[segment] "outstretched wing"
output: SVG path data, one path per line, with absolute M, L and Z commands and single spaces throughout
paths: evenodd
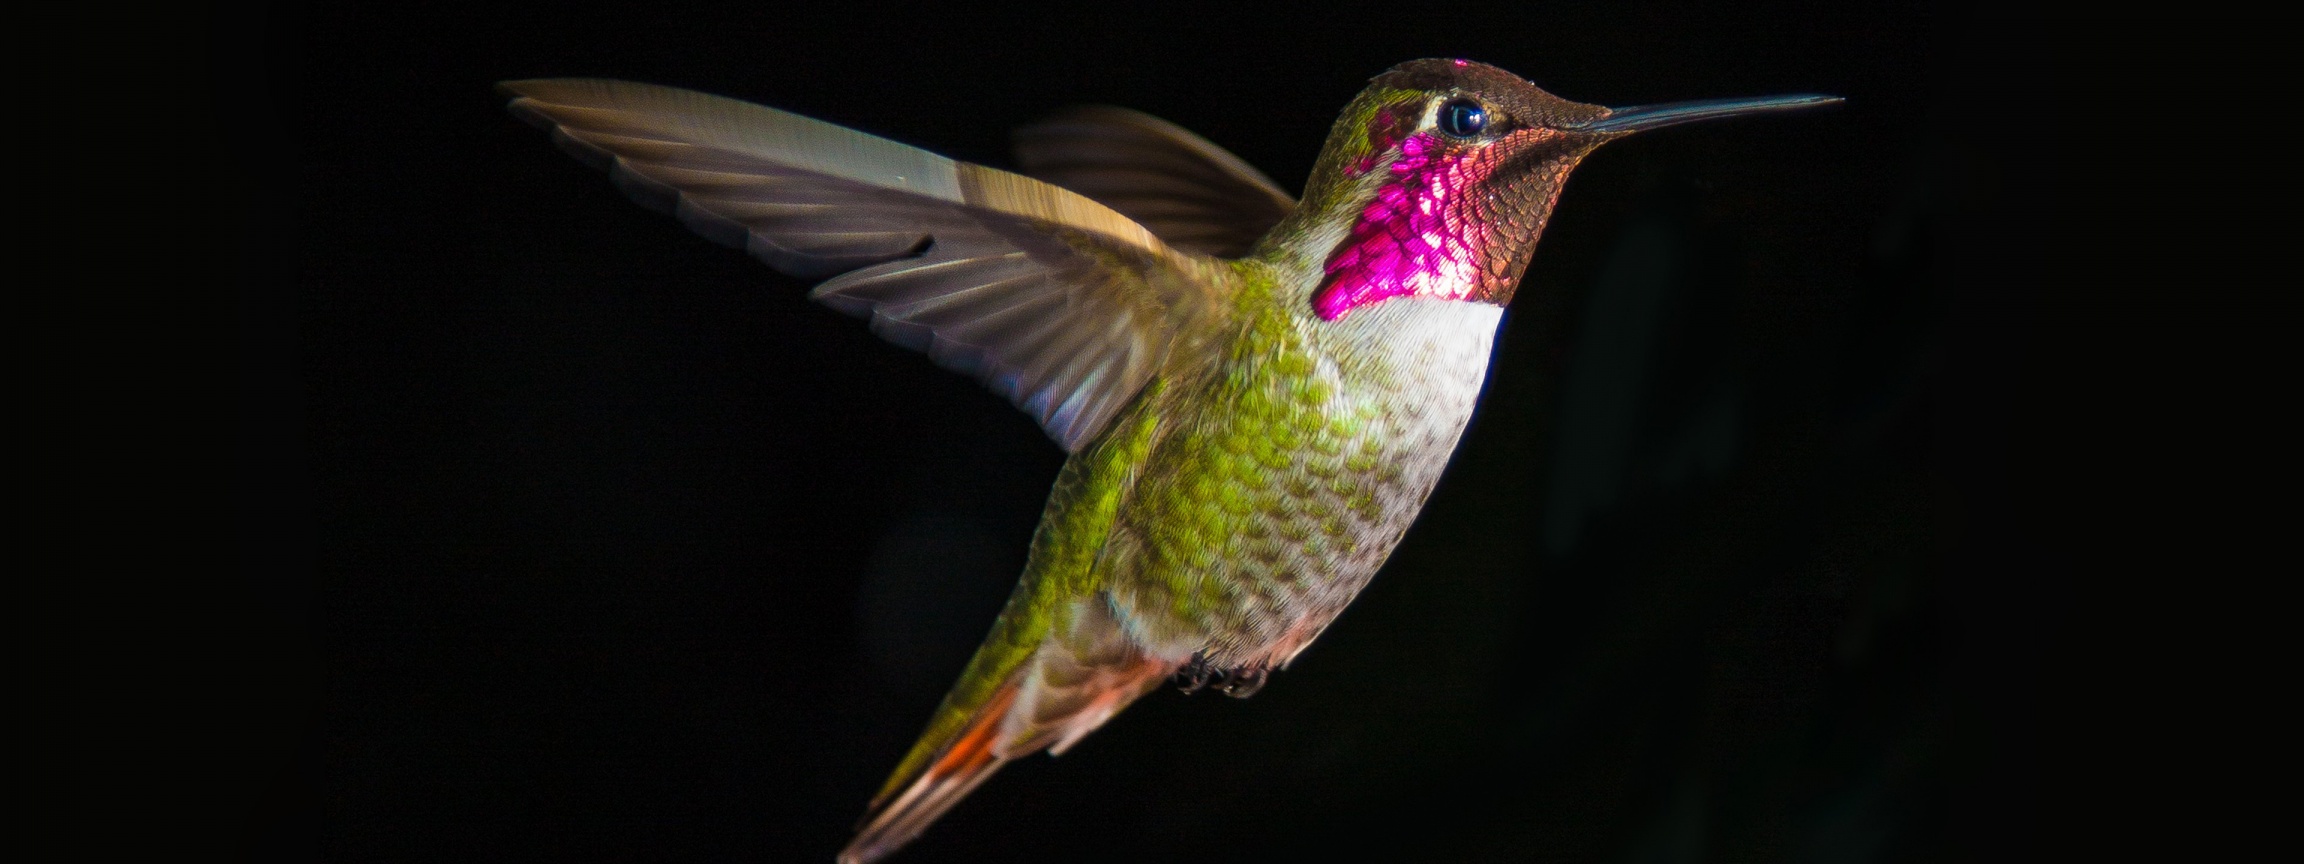
M 1294 200 L 1267 176 L 1220 147 L 1176 125 L 1140 112 L 1108 106 L 1083 106 L 1016 130 L 1014 137 L 1018 161 L 1024 173 L 1086 195 L 1139 222 L 1164 241 L 1179 248 L 1219 257 L 1241 257 L 1295 206 Z
M 763 106 L 675 88 L 600 79 L 542 79 L 504 83 L 514 114 L 546 127 L 578 158 L 610 168 L 617 182 L 641 202 L 669 210 L 702 235 L 746 249 L 781 271 L 804 277 L 838 276 L 817 286 L 810 296 L 841 310 L 870 317 L 875 332 L 979 379 L 1032 415 L 1067 452 L 1083 448 L 1151 377 L 1181 336 L 1209 332 L 1227 310 L 1232 272 L 1214 259 L 1173 248 L 1129 218 L 1088 198 L 1027 177 L 948 159 L 906 145 Z

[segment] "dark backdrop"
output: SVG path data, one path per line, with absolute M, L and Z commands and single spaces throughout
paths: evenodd
M 2025 856 L 2036 809 L 2039 665 L 2054 642 L 2067 569 L 2036 506 L 2059 475 L 2030 470 L 2026 419 L 2052 410 L 2032 306 L 2040 256 L 2020 239 L 2052 216 L 2044 148 L 1984 136 L 2017 109 L 1979 96 L 2046 81 L 2026 44 L 2042 27 L 2021 9 L 1902 4 L 1644 2 L 1257 7 L 1082 4 L 1062 11 L 963 11 L 958 5 L 752 2 L 686 6 L 347 3 L 249 16 L 259 130 L 288 166 L 261 224 L 282 250 L 249 285 L 248 562 L 277 592 L 291 645 L 279 710 L 250 728 L 262 792 L 241 822 L 266 856 L 338 860 L 827 861 L 983 632 L 1012 582 L 1060 454 L 1019 411 L 803 298 L 805 287 L 636 206 L 503 110 L 495 80 L 610 75 L 755 100 L 992 165 L 1006 165 L 1006 130 L 1067 103 L 1118 103 L 1179 121 L 1297 188 L 1336 111 L 1377 71 L 1415 56 L 1463 56 L 1496 63 L 1568 98 L 1614 105 L 1806 91 L 1849 97 L 1839 111 L 1673 129 L 1603 148 L 1573 178 L 1508 319 L 1481 412 L 1424 516 L 1371 588 L 1315 647 L 1251 701 L 1156 692 L 1065 757 L 1013 764 L 902 855 L 901 861 L 1249 860 L 1852 861 Z

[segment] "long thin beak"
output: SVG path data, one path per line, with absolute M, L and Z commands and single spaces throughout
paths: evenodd
M 1644 131 L 1686 123 L 1756 114 L 1808 109 L 1843 102 L 1841 97 L 1811 94 L 1785 96 L 1691 101 L 1610 109 L 1609 115 L 1581 126 L 1584 131 L 1611 133 L 1626 133 Z

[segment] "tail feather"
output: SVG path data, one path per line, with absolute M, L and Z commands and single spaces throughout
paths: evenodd
M 1143 656 L 1102 612 L 1102 602 L 1091 602 L 1088 611 L 1025 657 L 970 715 L 941 751 L 914 770 L 910 759 L 872 803 L 858 833 L 837 858 L 839 864 L 870 864 L 901 848 L 1009 761 L 1046 749 L 1059 754 L 1173 673 L 1178 663 Z
M 906 787 L 886 790 L 874 799 L 857 834 L 838 857 L 838 864 L 865 864 L 876 861 L 906 844 L 1008 761 L 994 750 L 997 734 L 1019 688 L 1012 682 L 1001 687 L 949 749 Z

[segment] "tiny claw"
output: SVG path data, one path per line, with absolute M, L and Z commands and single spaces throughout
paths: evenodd
M 1261 690 L 1268 680 L 1270 670 L 1265 667 L 1257 666 L 1232 669 L 1224 681 L 1218 685 L 1218 691 L 1229 697 L 1244 699 L 1249 697 Z

